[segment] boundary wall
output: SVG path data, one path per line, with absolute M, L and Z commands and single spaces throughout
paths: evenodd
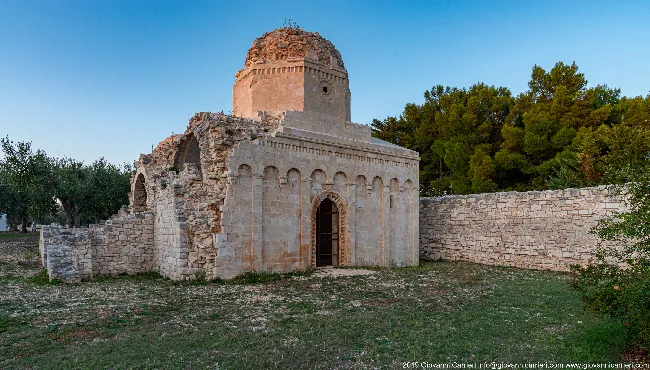
M 421 258 L 470 261 L 477 263 L 559 271 L 568 271 L 572 264 L 586 264 L 591 258 L 591 254 L 601 239 L 589 232 L 599 220 L 617 211 L 623 211 L 627 208 L 622 197 L 616 196 L 613 187 L 600 186 L 589 188 L 548 191 L 510 192 L 429 198 L 420 198 L 420 254 Z
M 46 268 L 51 279 L 59 279 L 66 282 L 78 282 L 84 280 L 91 280 L 93 276 L 104 275 L 134 274 L 153 270 L 153 214 L 149 212 L 143 212 L 130 215 L 122 213 L 99 225 L 91 225 L 87 228 L 67 228 L 57 225 L 42 226 L 39 247 L 42 264 Z

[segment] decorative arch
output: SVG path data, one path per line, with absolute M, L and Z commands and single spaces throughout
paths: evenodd
M 324 190 L 314 195 L 312 203 L 312 210 L 311 219 L 312 223 L 311 242 L 311 266 L 316 268 L 316 245 L 317 231 L 316 218 L 319 206 L 325 199 L 329 199 L 334 203 L 338 210 L 339 215 L 338 226 L 339 233 L 338 256 L 338 266 L 346 266 L 350 265 L 350 258 L 348 236 L 349 227 L 348 212 L 348 205 L 344 198 L 334 191 L 328 190 Z
M 183 170 L 185 163 L 193 163 L 200 176 L 202 174 L 202 170 L 200 156 L 201 153 L 199 143 L 196 137 L 192 132 L 182 138 L 180 144 L 180 149 L 177 153 L 174 163 L 175 167 L 179 170 Z
M 139 173 L 136 178 L 133 191 L 133 212 L 142 212 L 147 210 L 147 192 L 145 182 L 146 184 L 145 176 L 141 173 Z
M 393 209 L 398 208 L 399 201 L 399 196 L 400 186 L 398 178 L 394 178 L 390 180 L 390 208 Z
M 252 169 L 249 165 L 245 164 L 241 164 L 238 168 L 237 175 L 237 183 L 240 185 L 251 185 L 252 181 Z
M 366 196 L 366 188 L 367 184 L 365 176 L 361 175 L 358 175 L 356 181 L 355 194 L 355 198 L 357 202 L 357 207 L 363 206 L 362 201 L 365 200 Z
M 383 180 L 379 177 L 377 176 L 373 178 L 372 185 L 372 189 L 374 196 L 383 195 Z
M 300 188 L 301 182 L 300 171 L 295 168 L 291 168 L 287 173 L 287 185 L 289 190 L 289 194 L 296 195 L 300 195 L 301 190 Z
M 312 172 L 311 177 L 311 195 L 314 196 L 318 193 L 322 191 L 326 188 L 327 176 L 326 172 L 320 169 L 317 169 Z
M 335 185 L 343 186 L 347 185 L 348 181 L 347 180 L 347 175 L 343 172 L 339 171 L 334 175 L 333 180 Z
M 272 166 L 268 166 L 264 168 L 263 173 L 263 181 L 265 188 L 265 190 L 272 190 L 278 186 L 279 177 L 277 168 Z

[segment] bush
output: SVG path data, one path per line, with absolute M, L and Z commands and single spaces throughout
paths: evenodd
M 591 309 L 611 316 L 621 321 L 637 335 L 645 349 L 650 349 L 650 176 L 646 167 L 638 171 L 637 181 L 617 188 L 620 195 L 625 195 L 628 211 L 620 212 L 600 221 L 593 231 L 604 241 L 616 242 L 620 247 L 600 245 L 596 250 L 594 261 L 586 267 L 574 266 L 575 274 L 572 285 L 583 294 L 583 299 Z

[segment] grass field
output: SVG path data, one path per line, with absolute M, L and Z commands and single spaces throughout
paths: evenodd
M 236 368 L 400 368 L 405 361 L 437 363 L 488 362 L 528 363 L 533 362 L 620 362 L 620 354 L 626 345 L 626 332 L 621 326 L 585 311 L 578 295 L 568 288 L 566 274 L 484 266 L 458 262 L 427 262 L 416 268 L 380 269 L 369 275 L 324 278 L 318 274 L 270 275 L 250 275 L 232 282 L 194 283 L 174 283 L 153 274 L 101 279 L 76 285 L 49 284 L 44 273 L 33 265 L 15 262 L 16 257 L 6 261 L 0 260 L 0 368 Z

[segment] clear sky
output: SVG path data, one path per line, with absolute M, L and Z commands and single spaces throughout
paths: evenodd
M 306 31 L 316 31 L 334 43 L 342 55 L 349 74 L 352 97 L 352 120 L 361 124 L 401 113 L 406 102 L 422 103 L 424 91 L 438 84 L 467 88 L 477 82 L 508 87 L 515 95 L 525 90 L 534 64 L 550 69 L 557 61 L 576 62 L 591 86 L 602 84 L 621 88 L 623 96 L 647 95 L 650 89 L 650 1 L 458 1 L 241 1 L 47 0 L 0 0 L 0 134 L 16 141 L 32 141 L 35 148 L 44 149 L 50 156 L 66 156 L 90 162 L 102 156 L 116 164 L 133 161 L 173 132 L 182 133 L 195 111 L 231 111 L 234 75 L 242 66 L 251 42 L 265 32 L 283 26 L 285 18 L 292 18 Z

